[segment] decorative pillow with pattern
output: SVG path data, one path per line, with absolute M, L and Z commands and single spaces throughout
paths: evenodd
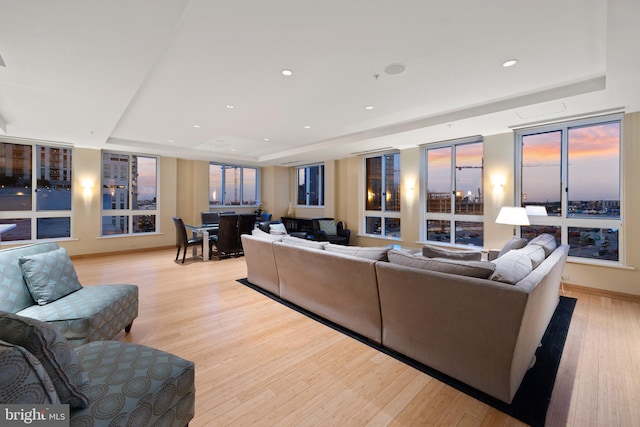
M 82 288 L 72 263 L 65 249 L 61 248 L 54 251 L 20 257 L 19 261 L 26 284 L 34 300 L 40 305 L 45 305 Z
M 51 380 L 62 404 L 69 404 L 73 408 L 85 408 L 89 402 L 90 389 L 88 376 L 82 369 L 76 353 L 69 343 L 56 329 L 44 322 L 6 312 L 0 312 L 0 340 L 22 347 L 34 356 L 41 363 Z
M 333 220 L 317 220 L 320 230 L 324 232 L 329 236 L 334 236 L 338 234 L 337 231 L 337 226 L 335 221 Z

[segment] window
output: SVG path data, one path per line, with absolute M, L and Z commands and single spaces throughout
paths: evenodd
M 324 165 L 313 165 L 311 166 L 302 166 L 297 168 L 297 205 L 312 206 L 324 206 Z
M 25 241 L 45 239 L 67 238 L 71 237 L 72 164 L 72 149 L 53 146 L 17 144 L 0 141 L 0 224 L 16 224 L 16 228 L 2 234 L 2 241 Z M 35 169 L 31 166 L 35 163 Z
M 400 186 L 400 153 L 391 153 L 380 156 L 365 158 L 365 178 L 366 184 L 365 207 L 365 234 L 395 238 L 399 239 L 401 235 L 400 220 L 400 205 L 401 201 Z
M 426 240 L 451 244 L 483 246 L 483 197 L 482 192 L 484 171 L 483 152 L 483 142 L 476 139 L 450 142 L 443 144 L 430 145 L 425 148 L 426 168 L 426 227 Z
M 530 209 L 542 209 L 542 215 L 530 215 L 531 227 L 521 227 L 522 237 L 530 238 L 545 232 L 555 235 L 557 242 L 570 244 L 569 256 L 593 260 L 620 261 L 619 231 L 622 225 L 620 213 L 620 139 L 621 119 L 618 115 L 605 118 L 583 120 L 523 130 L 516 133 L 519 186 L 518 203 Z
M 157 204 L 157 192 L 158 184 L 157 161 L 156 157 L 108 152 L 103 152 L 102 170 L 102 218 L 101 235 L 106 236 L 136 234 L 156 232 Z
M 231 206 L 255 206 L 259 204 L 259 176 L 258 169 L 231 165 L 223 165 L 211 163 L 209 167 L 209 203 L 210 207 Z

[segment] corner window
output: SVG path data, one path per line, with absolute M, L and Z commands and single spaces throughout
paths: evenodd
M 523 237 L 530 238 L 542 233 L 549 233 L 554 235 L 558 244 L 565 243 L 570 245 L 569 256 L 591 260 L 620 261 L 621 197 L 620 148 L 621 116 L 611 116 L 607 118 L 583 120 L 523 130 L 516 133 L 517 174 L 520 189 L 517 202 L 532 212 L 529 217 L 532 226 L 519 228 Z
M 401 197 L 400 188 L 400 153 L 395 152 L 379 156 L 365 158 L 365 183 L 366 187 L 365 202 L 365 234 L 375 235 L 399 239 L 401 237 L 400 210 Z
M 306 206 L 324 206 L 324 165 L 312 165 L 310 166 L 302 166 L 297 168 L 297 205 Z
M 426 188 L 426 240 L 451 244 L 478 246 L 483 247 L 483 196 L 482 192 L 484 172 L 483 143 L 480 139 L 455 141 L 444 144 L 429 145 L 425 148 L 426 168 L 426 182 L 423 188 Z
M 72 175 L 72 149 L 65 147 L 19 144 L 0 141 L 0 224 L 14 224 L 16 227 L 2 234 L 1 241 L 10 241 L 14 242 L 66 238 L 71 237 Z
M 255 206 L 259 204 L 259 169 L 232 165 L 224 165 L 211 163 L 209 166 L 209 207 L 234 206 Z
M 156 157 L 108 152 L 102 152 L 102 212 L 101 235 L 106 236 L 136 234 L 157 232 L 156 221 L 158 213 L 157 205 L 158 173 L 158 162 Z

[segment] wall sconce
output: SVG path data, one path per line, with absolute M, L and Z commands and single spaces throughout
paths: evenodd
M 503 190 L 505 183 L 506 180 L 503 174 L 496 174 L 491 179 L 494 192 L 500 192 Z
M 91 201 L 93 188 L 93 183 L 90 179 L 86 179 L 84 180 L 83 180 L 81 185 L 83 190 L 83 197 L 86 203 L 88 203 Z

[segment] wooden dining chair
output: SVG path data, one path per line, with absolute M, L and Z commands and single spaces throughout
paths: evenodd
M 188 238 L 185 225 L 182 219 L 178 217 L 173 217 L 173 221 L 176 229 L 176 244 L 178 248 L 177 251 L 176 260 L 178 260 L 180 253 L 181 249 L 184 248 L 182 263 L 184 264 L 186 258 L 186 254 L 188 247 L 196 246 L 196 245 L 200 246 L 202 251 L 203 238 Z

